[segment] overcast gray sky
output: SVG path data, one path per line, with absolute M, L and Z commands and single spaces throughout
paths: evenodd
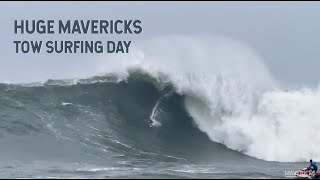
M 320 38 L 320 2 L 314 2 L 0 2 L 0 9 L 1 32 L 0 37 L 1 54 L 0 59 L 0 82 L 6 81 L 15 82 L 37 81 L 44 78 L 63 78 L 63 76 L 73 76 L 84 69 L 75 68 L 74 64 L 79 62 L 82 66 L 90 68 L 90 60 L 94 55 L 90 54 L 84 55 L 79 54 L 75 55 L 21 54 L 15 54 L 13 40 L 26 39 L 52 38 L 52 36 L 42 35 L 23 36 L 14 34 L 13 23 L 15 19 L 125 19 L 139 19 L 143 21 L 143 33 L 139 35 L 132 35 L 128 37 L 133 40 L 146 39 L 163 35 L 178 34 L 204 34 L 221 35 L 229 37 L 244 43 L 255 49 L 257 53 L 261 56 L 274 76 L 283 83 L 293 85 L 318 85 L 320 74 L 319 68 L 320 64 L 319 46 Z M 103 36 L 99 35 L 94 37 L 82 36 L 81 39 L 99 38 Z M 59 36 L 55 39 L 62 39 L 66 37 Z M 111 38 L 118 38 L 116 35 Z

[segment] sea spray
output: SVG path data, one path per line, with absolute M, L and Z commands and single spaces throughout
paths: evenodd
M 168 78 L 160 80 L 172 83 L 177 92 L 186 96 L 185 105 L 188 111 L 201 131 L 207 133 L 211 140 L 224 144 L 230 148 L 261 159 L 273 161 L 303 161 L 309 158 L 320 159 L 318 152 L 320 141 L 317 129 L 320 127 L 320 115 L 315 107 L 319 107 L 319 90 L 307 89 L 293 92 L 280 90 L 279 85 L 274 79 L 260 57 L 253 50 L 238 42 L 225 38 L 172 36 L 165 38 L 158 38 L 138 45 L 130 56 L 123 56 L 117 60 L 113 59 L 113 67 L 103 68 L 109 65 L 108 60 L 98 66 L 106 72 L 112 72 L 115 65 L 118 73 L 125 72 L 132 68 L 139 68 L 148 73 L 155 78 L 159 78 L 163 73 Z

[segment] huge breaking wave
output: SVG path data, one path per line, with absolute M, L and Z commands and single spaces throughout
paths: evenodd
M 35 85 L 31 87 L 15 85 L 2 85 L 1 90 L 2 108 L 12 112 L 6 103 L 18 102 L 20 108 L 24 109 L 28 105 L 40 119 L 48 112 L 46 117 L 65 119 L 64 124 L 69 124 L 67 120 L 81 118 L 66 112 L 61 114 L 59 107 L 77 106 L 84 108 L 89 114 L 101 110 L 98 116 L 105 116 L 104 120 L 119 119 L 135 126 L 145 128 L 132 131 L 124 130 L 122 125 L 117 125 L 118 121 L 114 121 L 105 127 L 111 132 L 110 136 L 115 136 L 126 141 L 137 148 L 151 146 L 130 138 L 130 133 L 139 133 L 139 131 L 157 131 L 165 128 L 165 134 L 180 139 L 171 143 L 178 143 L 184 139 L 192 141 L 203 141 L 199 144 L 211 142 L 203 140 L 204 137 L 193 139 L 192 133 L 200 133 L 193 129 L 198 129 L 207 135 L 213 142 L 220 143 L 229 148 L 253 157 L 270 161 L 282 161 L 297 162 L 307 160 L 311 158 L 320 160 L 320 138 L 318 129 L 320 128 L 320 113 L 317 109 L 320 105 L 320 88 L 312 89 L 288 90 L 284 89 L 276 82 L 259 56 L 249 48 L 235 41 L 222 38 L 195 38 L 180 36 L 154 39 L 150 41 L 140 43 L 132 49 L 131 54 L 104 58 L 97 65 L 100 77 L 77 80 L 48 81 L 41 85 Z M 1 114 L 0 118 L 8 120 L 8 112 Z M 167 149 L 168 145 L 152 147 L 158 150 L 162 148 Z M 109 108 L 116 108 L 112 114 L 105 112 Z M 35 112 L 39 108 L 43 108 L 40 114 Z M 93 115 L 86 117 L 89 121 L 93 119 Z M 149 128 L 150 120 L 154 126 Z M 31 101 L 39 103 L 30 105 Z M 141 137 L 146 135 L 142 132 Z M 127 134 L 122 131 L 131 132 Z

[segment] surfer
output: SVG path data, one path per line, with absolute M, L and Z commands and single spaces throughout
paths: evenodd
M 311 160 L 313 159 L 310 159 L 310 166 L 307 168 L 305 168 L 301 170 L 299 170 L 295 172 L 295 176 L 300 179 L 302 178 L 305 179 L 305 178 L 310 179 L 318 179 L 320 178 L 320 174 L 317 174 L 317 172 L 318 168 L 316 163 Z
M 153 121 L 151 120 L 149 120 L 149 127 L 153 127 Z
M 317 164 L 316 163 L 312 161 L 312 158 L 310 161 L 310 165 L 307 169 L 313 173 L 313 174 L 317 174 L 316 173 L 318 169 Z

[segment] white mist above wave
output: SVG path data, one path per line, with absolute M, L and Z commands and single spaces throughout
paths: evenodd
M 128 68 L 139 68 L 161 81 L 171 82 L 179 93 L 186 95 L 185 105 L 188 111 L 200 129 L 208 135 L 213 141 L 225 144 L 229 148 L 236 150 L 257 158 L 273 161 L 286 161 L 290 162 L 307 160 L 312 158 L 320 161 L 320 138 L 319 134 L 320 122 L 320 89 L 307 89 L 309 88 L 293 91 L 285 91 L 280 89 L 259 57 L 249 48 L 237 42 L 224 38 L 171 36 L 164 38 L 155 39 L 137 44 L 128 55 L 117 55 L 112 58 L 101 59 L 101 63 L 97 65 L 100 73 L 117 73 L 125 79 L 128 75 Z

